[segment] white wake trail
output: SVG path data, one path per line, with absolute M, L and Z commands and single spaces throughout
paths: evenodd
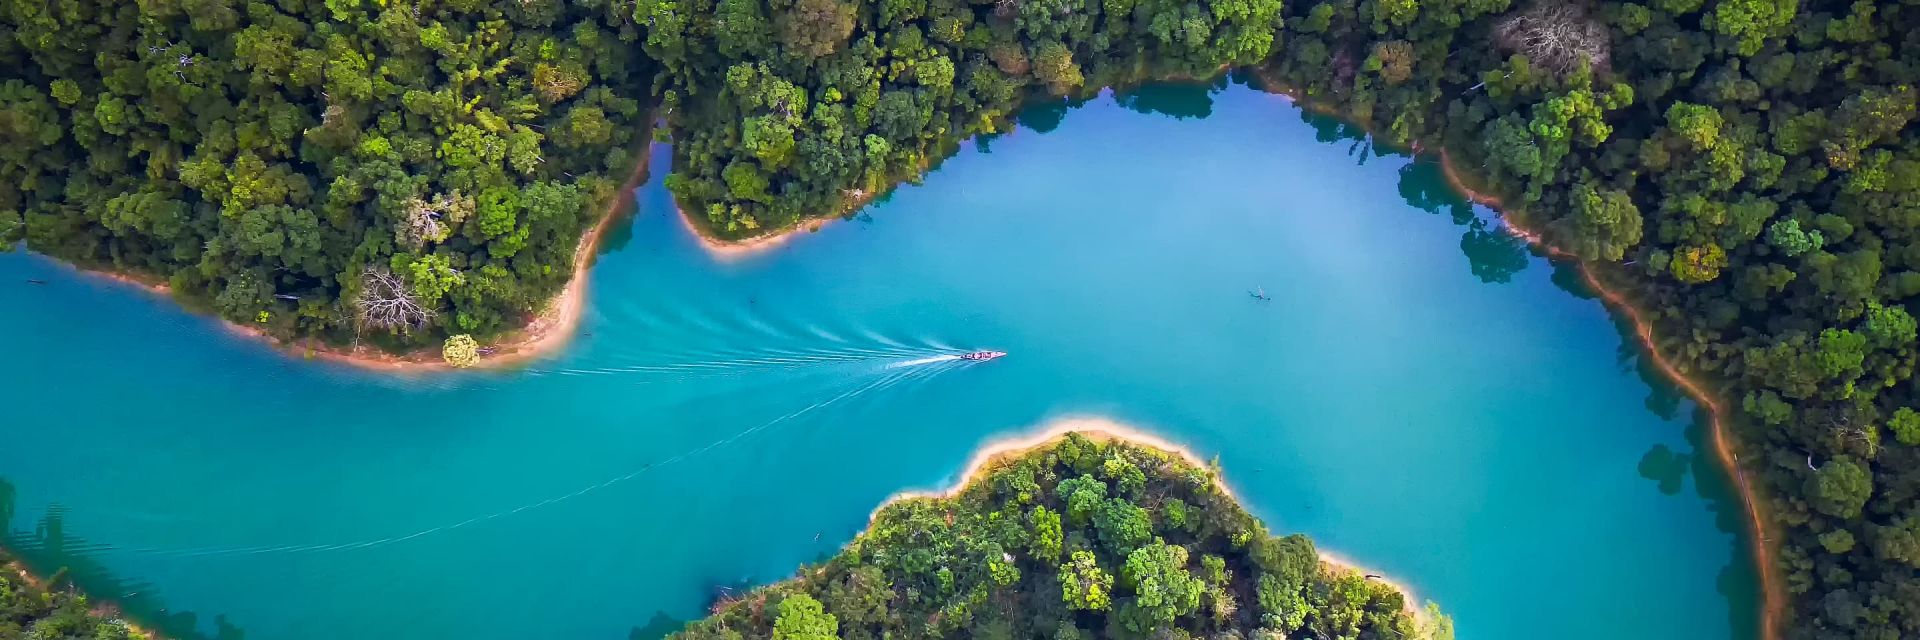
M 943 362 L 955 361 L 961 359 L 960 355 L 947 354 L 938 356 L 902 361 L 889 364 L 885 368 L 889 369 L 911 367 Z

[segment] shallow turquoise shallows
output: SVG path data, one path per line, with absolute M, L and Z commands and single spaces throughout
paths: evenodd
M 624 638 L 700 614 L 720 586 L 774 581 L 840 547 L 890 493 L 948 484 L 979 446 L 1065 416 L 1098 415 L 1137 425 L 1219 460 L 1229 485 L 1277 531 L 1308 533 L 1325 548 L 1402 581 L 1455 614 L 1462 639 L 1752 638 L 1755 599 L 1739 511 L 1704 451 L 1693 405 L 1647 375 L 1636 347 L 1571 272 L 1538 258 L 1444 187 L 1434 164 L 1376 151 L 1338 122 L 1306 116 L 1279 97 L 1228 85 L 1163 88 L 1028 111 L 1018 131 L 968 148 L 889 200 L 766 254 L 732 262 L 710 259 L 675 219 L 658 171 L 640 195 L 639 214 L 599 259 L 580 336 L 566 351 L 521 370 L 402 379 L 285 357 L 153 296 L 19 253 L 0 256 L 1 475 L 13 486 L 10 543 L 43 570 L 70 565 L 87 588 L 174 632 L 253 640 L 365 638 Z M 974 364 L 938 356 L 989 347 L 1012 355 Z

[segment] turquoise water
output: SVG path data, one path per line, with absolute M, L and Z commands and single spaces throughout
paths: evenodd
M 682 231 L 657 176 L 639 194 L 639 214 L 600 256 L 580 337 L 565 352 L 521 370 L 402 380 L 282 357 L 141 291 L 82 276 L 38 256 L 0 253 L 0 389 L 6 389 L 0 473 L 13 488 L 10 543 L 43 569 L 71 565 L 87 588 L 176 633 L 261 639 L 358 637 L 619 638 L 700 613 L 718 585 L 772 581 L 838 548 L 892 492 L 945 485 L 980 445 L 1063 416 L 1097 414 L 1150 429 L 1220 461 L 1234 490 L 1277 530 L 1307 532 L 1324 547 L 1405 582 L 1455 615 L 1461 638 L 1752 638 L 1753 588 L 1735 505 L 1706 457 L 1692 405 L 1646 374 L 1634 346 L 1571 273 L 1534 256 L 1444 188 L 1435 165 L 1377 151 L 1347 128 L 1246 88 L 1157 87 L 1131 97 L 1029 111 L 1020 130 L 968 149 L 866 213 L 747 260 L 714 262 Z M 999 362 L 909 362 L 979 347 L 1011 351 Z

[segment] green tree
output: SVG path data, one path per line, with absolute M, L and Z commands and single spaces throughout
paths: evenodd
M 1102 569 L 1093 553 L 1083 550 L 1072 551 L 1068 562 L 1060 566 L 1059 578 L 1063 591 L 1063 600 L 1070 609 L 1097 611 L 1106 611 L 1110 606 L 1113 577 Z
M 1803 231 L 1798 220 L 1789 218 L 1774 222 L 1768 229 L 1766 239 L 1768 244 L 1780 249 L 1786 256 L 1793 257 L 1819 250 L 1824 244 L 1824 239 L 1819 231 Z
M 1897 441 L 1903 445 L 1912 446 L 1920 446 L 1920 414 L 1907 407 L 1899 407 L 1888 421 L 1889 428 L 1895 435 Z
M 1204 585 L 1187 571 L 1188 551 L 1183 546 L 1167 544 L 1164 540 L 1157 539 L 1152 543 L 1141 547 L 1128 554 L 1122 573 L 1125 583 L 1136 595 L 1135 604 L 1155 626 L 1172 624 L 1176 618 L 1187 615 L 1198 609 Z M 1133 628 L 1138 632 L 1149 632 L 1152 628 Z
M 1031 512 L 1030 519 L 1033 531 L 1031 539 L 1032 545 L 1031 553 L 1036 559 L 1050 563 L 1058 560 L 1062 551 L 1063 539 L 1062 522 L 1059 514 L 1050 510 L 1044 505 L 1036 505 Z M 1920 435 L 1920 431 L 1916 431 L 1916 435 Z
M 1094 516 L 1094 523 L 1100 539 L 1114 553 L 1123 555 L 1146 543 L 1152 536 L 1152 525 L 1150 517 L 1146 510 L 1124 499 L 1114 498 L 1103 503 Z
M 838 620 L 832 613 L 826 613 L 822 604 L 806 594 L 795 594 L 781 601 L 779 605 L 779 612 L 773 627 L 772 637 L 776 640 L 838 640 Z
M 779 23 L 782 42 L 793 51 L 815 58 L 831 54 L 842 46 L 851 34 L 854 24 L 854 11 L 852 7 L 837 0 L 797 0 L 787 12 L 780 16 Z
M 1808 476 L 1806 491 L 1811 505 L 1820 512 L 1837 518 L 1850 519 L 1857 517 L 1873 491 L 1872 477 L 1867 468 L 1849 456 L 1840 456 L 1828 461 Z

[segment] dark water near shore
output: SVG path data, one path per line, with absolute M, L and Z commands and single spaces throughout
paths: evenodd
M 72 566 L 85 587 L 176 633 L 260 639 L 357 637 L 620 638 L 656 618 L 698 616 L 715 585 L 776 580 L 846 542 L 888 494 L 946 483 L 978 446 L 1064 416 L 1099 415 L 1153 431 L 1220 461 L 1234 490 L 1278 532 L 1296 531 L 1443 604 L 1466 639 L 1751 638 L 1755 594 L 1737 507 L 1705 450 L 1692 404 L 1644 372 L 1636 348 L 1570 272 L 1537 257 L 1448 190 L 1434 164 L 1376 152 L 1352 130 L 1247 88 L 1154 87 L 1130 97 L 1028 111 L 1021 130 L 973 147 L 861 215 L 754 258 L 716 263 L 683 233 L 657 176 L 640 192 L 638 214 L 596 265 L 582 334 L 567 351 L 520 371 L 399 379 L 285 358 L 145 293 L 78 275 L 39 256 L 0 253 L 0 383 L 8 408 L 0 430 L 0 515 L 11 509 L 9 544 L 42 569 Z M 971 365 L 938 357 L 980 347 L 1011 351 L 1002 361 Z

